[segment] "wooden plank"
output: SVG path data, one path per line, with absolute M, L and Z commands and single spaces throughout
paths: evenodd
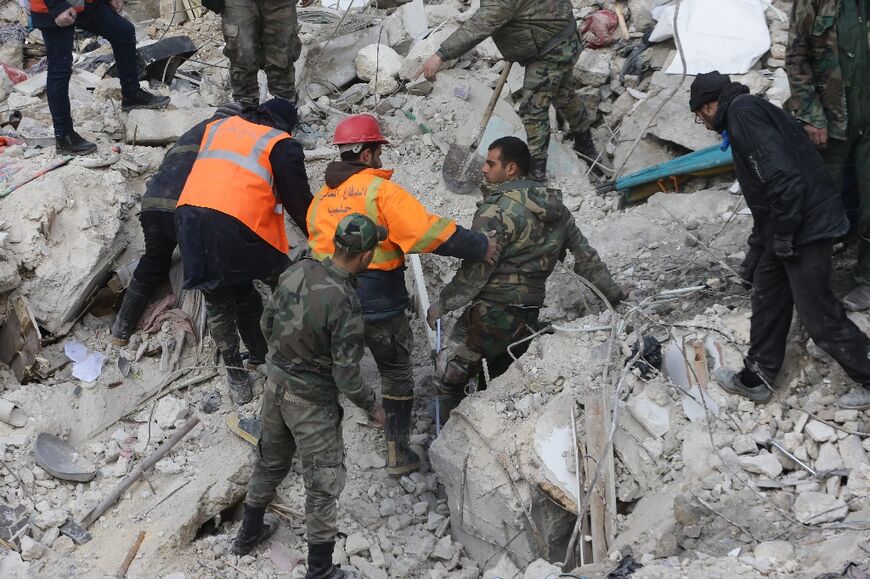
M 591 391 L 587 393 L 585 404 L 586 438 L 586 451 L 584 459 L 584 468 L 587 481 L 591 483 L 595 476 L 598 466 L 597 461 L 602 454 L 607 441 L 607 405 L 604 401 L 603 394 L 606 388 L 600 388 L 596 391 Z M 592 538 L 592 563 L 604 562 L 607 557 L 607 543 L 605 523 L 606 513 L 605 501 L 606 475 L 606 466 L 599 474 L 591 493 L 589 502 L 590 524 L 589 532 Z
M 0 361 L 10 366 L 19 382 L 24 384 L 32 377 L 36 369 L 36 360 L 41 348 L 41 333 L 26 298 L 22 296 L 16 296 L 9 301 L 5 323 L 0 328 Z

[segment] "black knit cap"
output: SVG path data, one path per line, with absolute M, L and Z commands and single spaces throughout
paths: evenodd
M 714 72 L 698 74 L 692 83 L 690 91 L 690 99 L 689 103 L 691 112 L 696 112 L 706 104 L 718 100 L 721 92 L 731 81 L 728 75 L 724 75 L 715 70 Z

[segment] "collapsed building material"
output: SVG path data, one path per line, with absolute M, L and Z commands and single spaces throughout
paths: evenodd
M 34 315 L 29 306 L 28 300 L 22 296 L 16 296 L 7 303 L 7 310 L 4 323 L 0 327 L 0 360 L 12 369 L 18 381 L 23 384 L 35 375 L 37 368 L 37 357 L 40 350 L 42 336 Z
M 37 436 L 33 452 L 36 463 L 47 472 L 58 479 L 78 482 L 86 482 L 92 480 L 96 474 L 96 467 L 82 456 L 80 452 L 67 442 L 59 437 L 46 433 L 41 433 Z

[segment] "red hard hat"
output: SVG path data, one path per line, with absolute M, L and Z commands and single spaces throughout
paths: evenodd
M 336 126 L 333 143 L 335 145 L 343 145 L 363 143 L 367 143 L 390 144 L 381 132 L 380 126 L 376 118 L 368 114 L 359 114 L 353 115 L 343 120 Z

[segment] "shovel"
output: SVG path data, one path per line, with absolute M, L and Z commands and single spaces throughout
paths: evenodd
M 442 176 L 447 187 L 455 193 L 466 194 L 473 192 L 480 185 L 482 177 L 480 169 L 484 159 L 476 152 L 508 77 L 512 66 L 512 62 L 507 62 L 495 87 L 491 98 L 480 123 L 475 132 L 471 143 L 466 147 L 456 144 L 451 144 L 447 153 L 442 169 Z

